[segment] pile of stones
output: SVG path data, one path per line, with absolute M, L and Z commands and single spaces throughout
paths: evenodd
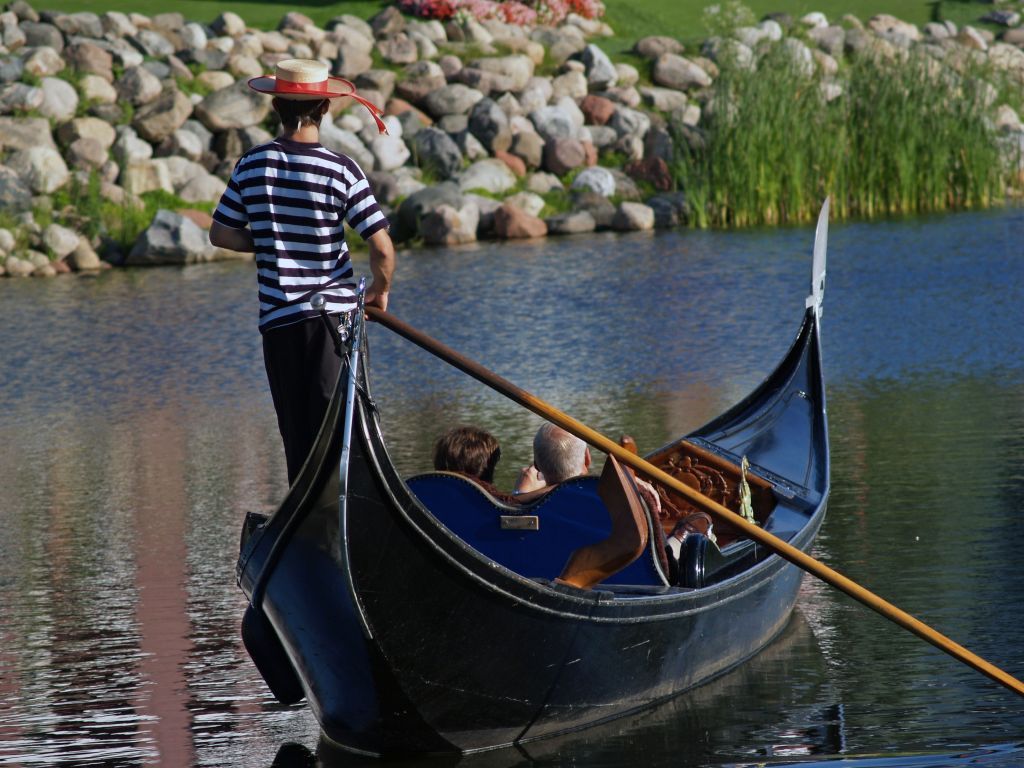
M 369 20 L 342 14 L 320 27 L 298 11 L 286 14 L 274 30 L 253 29 L 234 13 L 223 13 L 207 25 L 173 12 L 155 15 L 38 12 L 24 0 L 15 0 L 0 17 L 0 274 L 47 275 L 114 265 L 181 264 L 240 257 L 209 245 L 210 204 L 218 200 L 238 156 L 275 134 L 270 99 L 247 88 L 247 79 L 270 71 L 283 58 L 319 58 L 335 73 L 354 82 L 363 96 L 384 107 L 388 133 L 381 135 L 366 109 L 338 98 L 321 126 L 321 143 L 360 162 L 391 219 L 395 240 L 446 246 L 486 238 L 526 238 L 606 230 L 633 231 L 684 224 L 688 213 L 686 194 L 676 189 L 672 169 L 683 142 L 700 142 L 722 55 L 758 60 L 766 46 L 785 45 L 794 59 L 819 74 L 822 88 L 840 97 L 839 61 L 867 50 L 897 61 L 913 46 L 925 47 L 938 61 L 957 49 L 981 57 L 1024 82 L 1024 34 L 1011 27 L 999 39 L 982 30 L 933 23 L 921 28 L 880 15 L 865 24 L 848 17 L 833 25 L 820 13 L 794 20 L 777 16 L 711 40 L 691 54 L 673 37 L 657 36 L 638 40 L 629 63 L 613 62 L 596 41 L 613 34 L 605 23 L 570 15 L 561 26 L 528 28 L 471 18 L 443 22 L 408 18 L 390 6 Z M 73 205 L 58 209 L 55 200 L 85 200 L 84 190 L 128 211 L 142 208 L 141 195 L 159 190 L 197 207 L 160 210 L 133 244 L 119 244 L 107 233 L 95 232 L 94 212 Z M 1018 148 L 1024 143 L 1024 127 L 1009 105 L 992 103 L 994 119 Z

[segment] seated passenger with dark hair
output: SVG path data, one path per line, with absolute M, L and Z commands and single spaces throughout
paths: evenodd
M 456 472 L 468 476 L 478 481 L 490 492 L 497 493 L 497 489 L 493 485 L 495 469 L 501 455 L 500 446 L 497 439 L 487 431 L 471 426 L 459 426 L 447 430 L 437 441 L 434 448 L 433 461 L 434 470 Z

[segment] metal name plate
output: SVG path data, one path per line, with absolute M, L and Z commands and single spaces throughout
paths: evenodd
M 535 515 L 502 515 L 500 518 L 500 526 L 502 530 L 539 530 L 539 518 Z

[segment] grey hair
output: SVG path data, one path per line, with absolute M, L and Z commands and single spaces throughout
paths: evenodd
M 545 423 L 538 430 L 533 441 L 534 463 L 537 469 L 543 476 L 546 484 L 556 484 L 586 472 L 586 455 L 587 447 L 585 442 L 552 423 Z

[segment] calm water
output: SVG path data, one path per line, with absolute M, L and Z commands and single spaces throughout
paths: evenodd
M 241 647 L 237 630 L 244 602 L 233 575 L 240 521 L 247 509 L 270 510 L 284 491 L 285 470 L 256 333 L 254 280 L 250 265 L 209 265 L 0 284 L 0 765 L 300 766 L 353 764 L 322 745 L 308 709 L 275 705 Z M 833 453 L 833 502 L 814 554 L 1019 678 L 1024 673 L 1024 341 L 1024 210 L 832 227 L 823 331 Z M 403 254 L 392 308 L 395 313 L 610 436 L 629 431 L 647 450 L 701 424 L 750 390 L 777 362 L 796 332 L 810 275 L 811 230 L 611 236 Z M 781 639 L 753 661 L 696 692 L 638 716 L 567 737 L 467 759 L 465 765 L 724 766 L 847 760 L 859 767 L 1024 766 L 1024 701 L 835 592 L 807 579 L 797 614 Z M 501 483 L 508 484 L 528 455 L 537 419 L 376 327 L 371 332 L 374 385 L 393 455 L 408 473 L 427 469 L 432 439 L 456 420 L 485 425 L 502 439 Z

